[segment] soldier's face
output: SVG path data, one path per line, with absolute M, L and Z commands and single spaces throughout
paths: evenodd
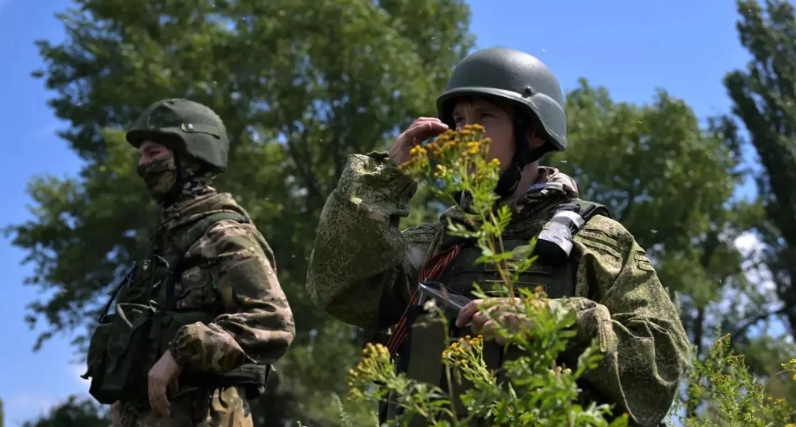
M 139 147 L 139 165 L 147 164 L 153 160 L 160 159 L 167 157 L 170 155 L 169 149 L 160 144 L 147 140 L 142 143 Z
M 466 125 L 479 124 L 485 128 L 485 136 L 491 139 L 490 150 L 488 156 L 490 160 L 495 158 L 499 160 L 501 173 L 506 171 L 510 167 L 512 159 L 516 151 L 514 110 L 509 103 L 492 102 L 479 98 L 462 98 L 457 101 L 453 114 L 453 118 L 458 129 Z M 544 143 L 544 139 L 538 136 L 532 128 L 527 128 L 525 136 L 532 149 L 540 146 Z
M 499 159 L 501 172 L 508 169 L 515 151 L 514 124 L 512 110 L 506 106 L 499 106 L 486 100 L 475 98 L 463 98 L 458 100 L 453 112 L 453 117 L 457 130 L 467 125 L 479 124 L 485 128 L 485 136 L 491 139 L 489 159 Z

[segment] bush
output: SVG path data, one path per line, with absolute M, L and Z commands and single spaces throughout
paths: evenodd
M 729 426 L 768 427 L 781 426 L 796 427 L 796 409 L 788 406 L 783 399 L 775 399 L 766 395 L 765 385 L 758 382 L 745 366 L 743 355 L 737 355 L 731 350 L 729 335 L 725 335 L 713 344 L 705 361 L 694 361 L 682 394 L 675 404 L 675 408 L 686 413 L 678 418 L 685 427 L 725 427 Z M 787 374 L 796 382 L 796 359 L 793 359 L 782 365 L 783 369 L 778 375 Z

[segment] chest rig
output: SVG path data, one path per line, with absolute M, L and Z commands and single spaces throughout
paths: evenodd
M 81 378 L 92 379 L 89 392 L 99 403 L 111 404 L 118 400 L 148 405 L 148 372 L 168 348 L 169 343 L 181 327 L 198 322 L 208 324 L 224 311 L 222 307 L 207 305 L 184 306 L 179 303 L 176 293 L 184 268 L 182 261 L 186 251 L 216 223 L 223 220 L 232 220 L 242 223 L 249 223 L 250 219 L 238 213 L 220 211 L 177 229 L 169 249 L 156 242 L 141 265 L 136 264 L 113 291 L 90 341 L 87 359 L 87 372 Z M 270 365 L 242 365 L 229 373 L 221 374 L 184 370 L 180 377 L 181 387 L 225 388 L 239 385 L 245 389 L 247 398 L 253 398 L 263 391 L 270 372 Z M 205 285 L 212 292 L 217 292 L 214 281 Z M 116 313 L 108 314 L 115 301 Z
M 570 200 L 554 197 L 538 204 L 527 212 L 521 212 L 514 225 L 508 227 L 501 239 L 506 253 L 529 245 L 532 238 L 537 237 L 534 253 L 538 258 L 529 269 L 519 275 L 515 287 L 534 289 L 541 287 L 549 298 L 575 297 L 579 254 L 571 254 L 572 239 L 584 224 L 595 215 L 610 217 L 609 211 L 602 205 L 577 199 Z M 416 292 L 388 344 L 396 359 L 397 369 L 414 380 L 436 385 L 447 392 L 447 379 L 440 355 L 447 345 L 447 338 L 457 338 L 469 333 L 452 325 L 457 313 L 448 313 L 451 326 L 446 330 L 441 322 L 424 313 Z M 488 295 L 494 293 L 503 286 L 495 264 L 475 263 L 483 255 L 475 241 L 446 235 L 437 249 L 438 255 L 425 265 L 419 281 L 432 280 L 459 294 L 473 298 L 474 282 Z M 506 352 L 491 340 L 484 343 L 484 359 L 489 369 L 496 370 L 506 361 L 518 357 L 516 348 L 509 347 Z M 397 409 L 383 402 L 380 409 L 380 418 L 383 423 L 398 414 Z M 470 384 L 454 382 L 451 396 L 457 396 Z M 458 398 L 454 398 L 456 411 L 465 416 L 466 410 Z M 410 427 L 426 426 L 426 421 L 415 417 L 410 423 Z M 508 262 L 508 271 L 516 270 L 516 264 Z M 498 370 L 498 383 L 505 379 Z M 479 426 L 487 421 L 481 420 L 473 423 Z

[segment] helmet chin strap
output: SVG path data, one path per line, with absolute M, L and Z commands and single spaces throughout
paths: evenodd
M 522 177 L 522 173 L 527 165 L 539 160 L 547 151 L 543 145 L 537 148 L 531 149 L 530 144 L 525 135 L 526 124 L 522 123 L 518 123 L 515 127 L 515 145 L 516 149 L 510 167 L 501 176 L 495 189 L 495 193 L 499 195 L 501 199 L 509 197 L 516 191 Z

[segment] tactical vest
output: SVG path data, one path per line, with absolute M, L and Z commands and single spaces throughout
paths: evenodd
M 249 223 L 250 219 L 240 214 L 229 212 L 219 212 L 185 225 L 175 233 L 176 237 L 166 259 L 151 251 L 149 256 L 139 267 L 136 263 L 112 294 L 108 303 L 91 338 L 87 358 L 87 372 L 81 378 L 91 378 L 90 393 L 99 403 L 111 404 L 117 401 L 139 402 L 148 405 L 148 373 L 151 368 L 168 349 L 168 345 L 181 327 L 198 322 L 209 324 L 221 313 L 211 307 L 178 307 L 175 291 L 183 270 L 180 265 L 185 252 L 216 223 L 223 220 L 233 220 L 243 223 Z M 181 387 L 201 387 L 210 389 L 240 386 L 245 390 L 247 399 L 255 397 L 264 390 L 271 367 L 267 365 L 248 364 L 224 374 L 184 370 L 179 379 Z M 107 315 L 117 295 L 116 313 Z M 217 292 L 214 282 L 206 284 L 209 292 Z
M 396 357 L 398 372 L 404 372 L 411 379 L 439 386 L 443 391 L 447 391 L 447 376 L 440 357 L 447 344 L 446 337 L 458 338 L 468 334 L 469 330 L 460 330 L 454 326 L 452 320 L 457 313 L 447 312 L 451 319 L 449 329 L 445 331 L 444 324 L 434 319 L 435 315 L 422 314 L 419 305 L 408 309 L 409 316 L 406 339 L 401 346 Z M 437 251 L 441 252 L 454 243 L 461 244 L 459 252 L 435 280 L 455 292 L 472 297 L 473 283 L 478 283 L 484 294 L 496 293 L 503 285 L 495 264 L 478 264 L 474 261 L 483 255 L 475 242 L 447 237 Z M 563 262 L 556 264 L 548 262 L 541 255 L 529 269 L 519 275 L 519 280 L 514 284 L 518 288 L 536 289 L 541 286 L 549 298 L 575 297 L 579 257 L 574 254 Z M 528 247 L 531 239 L 539 234 L 543 227 L 553 216 L 556 209 L 547 209 L 534 217 L 534 221 L 516 232 L 505 233 L 502 240 L 506 252 L 512 251 L 522 246 Z M 497 383 L 505 381 L 502 371 L 497 371 L 504 362 L 520 356 L 518 349 L 511 347 L 506 352 L 492 340 L 484 343 L 483 356 L 488 368 L 498 372 Z M 596 215 L 610 216 L 609 211 L 602 205 L 577 199 L 567 203 L 576 205 L 580 216 L 586 221 Z M 458 385 L 454 379 L 452 395 L 456 412 L 464 416 L 468 412 L 457 397 L 472 384 L 463 379 Z M 397 409 L 383 402 L 380 409 L 381 422 L 394 418 Z M 410 427 L 427 426 L 426 421 L 415 416 L 410 423 Z M 489 426 L 487 420 L 476 420 L 471 424 Z M 507 269 L 512 270 L 513 266 L 510 261 Z

